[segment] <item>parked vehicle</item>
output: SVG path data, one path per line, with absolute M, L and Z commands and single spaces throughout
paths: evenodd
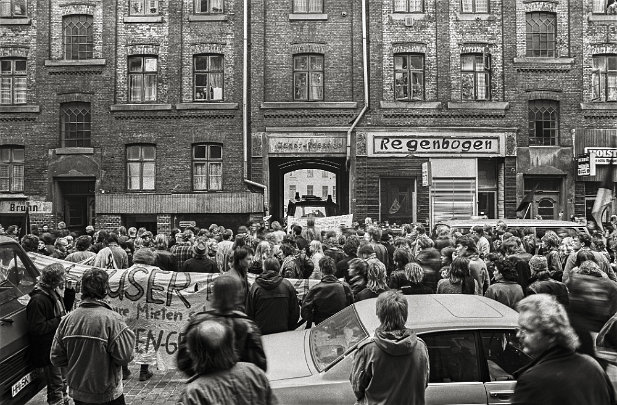
M 311 195 L 304 195 L 300 199 L 298 192 L 295 199 L 288 202 L 287 215 L 288 217 L 299 218 L 306 218 L 310 216 L 317 217 L 323 217 L 340 215 L 339 208 L 337 204 L 333 202 L 331 195 L 325 200 L 319 197 Z
M 45 386 L 35 369 L 30 366 L 27 358 L 28 346 L 28 328 L 26 316 L 26 306 L 30 298 L 29 294 L 33 289 L 40 273 L 20 245 L 11 238 L 0 236 L 0 405 L 24 404 Z
M 531 360 L 520 348 L 516 334 L 518 313 L 496 301 L 478 296 L 454 295 L 422 295 L 406 296 L 409 304 L 409 314 L 406 326 L 414 330 L 427 344 L 430 364 L 430 381 L 426 393 L 427 404 L 435 405 L 450 404 L 509 404 L 516 382 L 511 374 Z M 310 330 L 299 330 L 263 336 L 264 347 L 268 360 L 268 376 L 272 387 L 281 404 L 350 404 L 356 401 L 349 380 L 353 357 L 359 344 L 373 335 L 380 323 L 375 312 L 376 298 L 359 302 L 346 308 Z
M 538 238 L 541 238 L 547 230 L 551 230 L 559 234 L 567 234 L 573 236 L 580 232 L 590 233 L 586 226 L 582 224 L 568 221 L 550 220 L 513 219 L 512 219 L 473 219 L 468 220 L 452 220 L 444 221 L 437 223 L 447 225 L 451 228 L 456 228 L 461 232 L 468 233 L 473 226 L 480 225 L 488 225 L 496 228 L 498 222 L 503 221 L 507 225 L 509 229 L 520 229 L 529 228 L 533 230 Z

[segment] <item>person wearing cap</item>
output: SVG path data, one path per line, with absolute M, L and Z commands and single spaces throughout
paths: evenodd
M 199 238 L 196 243 L 192 247 L 193 257 L 187 260 L 183 263 L 180 271 L 184 272 L 207 273 L 218 273 L 219 271 L 216 263 L 208 257 L 208 246 L 205 238 Z
M 565 284 L 550 278 L 550 274 L 546 257 L 539 255 L 534 255 L 529 261 L 529 265 L 533 282 L 526 288 L 525 292 L 526 296 L 543 293 L 553 295 L 567 310 L 569 303 L 569 299 L 568 290 Z

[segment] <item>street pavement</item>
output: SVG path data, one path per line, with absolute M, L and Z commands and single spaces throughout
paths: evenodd
M 159 371 L 149 367 L 154 374 L 151 379 L 143 382 L 139 381 L 139 366 L 133 363 L 128 366 L 132 373 L 129 379 L 124 381 L 124 392 L 126 403 L 130 405 L 175 405 L 184 386 L 186 379 L 185 375 L 177 370 Z M 43 388 L 32 400 L 28 402 L 28 405 L 46 405 L 46 388 Z M 71 399 L 70 404 L 74 402 Z

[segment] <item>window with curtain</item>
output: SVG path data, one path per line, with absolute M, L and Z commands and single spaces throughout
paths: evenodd
M 156 146 L 149 144 L 139 144 L 137 145 L 128 145 L 126 148 L 127 172 L 127 189 L 131 191 L 155 190 L 155 164 Z
M 159 4 L 158 0 L 130 0 L 129 15 L 136 16 L 159 15 Z
M 27 16 L 27 0 L 0 0 L 0 18 L 18 18 Z
M 68 60 L 81 60 L 93 58 L 93 46 L 94 42 L 93 35 L 93 17 L 90 15 L 68 15 L 63 18 L 64 58 Z
M 14 146 L 2 146 L 0 149 L 0 192 L 24 192 L 24 147 Z
M 617 101 L 617 55 L 593 55 L 592 76 L 592 101 L 600 102 Z
M 408 101 L 424 100 L 424 54 L 394 54 L 394 68 L 395 100 Z
M 547 100 L 531 100 L 528 102 L 529 130 L 529 145 L 549 146 L 553 145 L 557 145 L 559 122 L 559 107 L 557 101 Z
M 531 57 L 556 57 L 556 14 L 547 12 L 531 12 L 526 14 L 526 56 Z
M 222 190 L 222 144 L 198 144 L 193 146 L 193 189 L 197 191 L 215 191 Z
M 223 96 L 224 66 L 223 61 L 223 55 L 213 54 L 207 54 L 203 55 L 198 55 L 194 56 L 194 101 L 223 101 Z
M 489 0 L 460 0 L 462 1 L 461 5 L 461 9 L 462 13 L 489 13 Z
M 479 101 L 490 100 L 491 96 L 490 92 L 491 80 L 491 70 L 490 55 L 486 54 L 465 54 L 461 56 L 461 88 L 462 100 L 477 100 Z
M 323 13 L 323 0 L 293 0 L 293 13 Z
M 6 58 L 4 59 L 0 59 L 0 104 L 6 105 L 17 104 L 26 104 L 27 74 L 26 68 L 27 64 L 25 58 Z
M 294 100 L 299 101 L 320 101 L 324 100 L 324 59 L 323 55 L 315 54 L 303 54 L 299 55 L 295 55 L 293 59 Z
M 138 103 L 156 102 L 157 98 L 157 83 L 158 79 L 157 56 L 132 56 L 128 58 L 128 78 L 129 102 Z
M 223 0 L 195 0 L 195 13 L 200 14 L 218 14 L 223 13 Z
M 65 103 L 61 105 L 61 135 L 63 147 L 91 147 L 91 103 L 79 102 L 74 103 Z
M 394 0 L 394 12 L 396 13 L 400 12 L 401 13 L 412 13 L 416 12 L 420 13 L 424 11 L 423 8 L 423 0 Z

